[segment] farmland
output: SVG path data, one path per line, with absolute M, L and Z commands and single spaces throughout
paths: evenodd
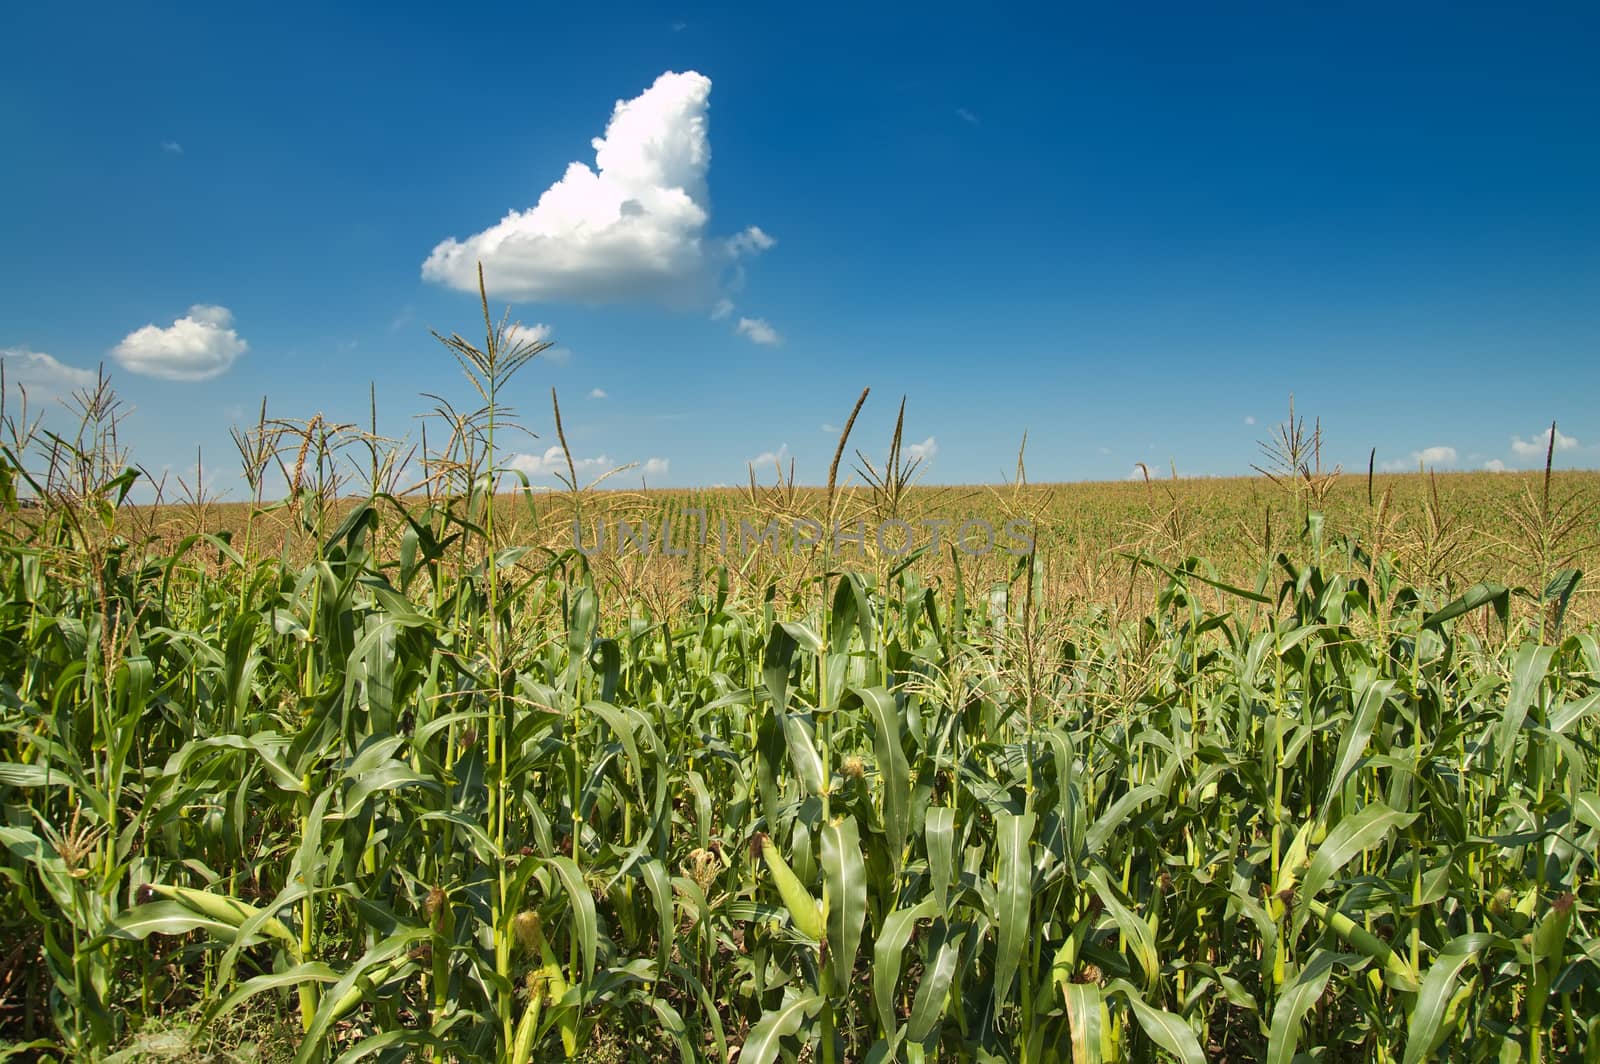
M 1337 476 L 1312 465 L 1295 421 L 1266 450 L 1269 476 L 1078 485 L 1012 483 L 990 487 L 919 487 L 895 457 L 808 489 L 776 469 L 719 492 L 495 491 L 497 399 L 512 374 L 492 336 L 463 360 L 488 403 L 423 460 L 424 484 L 401 484 L 402 456 L 352 429 L 262 420 L 237 438 L 252 501 L 180 500 L 133 506 L 106 404 L 91 407 L 72 446 L 10 432 L 0 564 L 0 799 L 4 799 L 0 1037 L 37 1058 L 216 1053 L 222 1059 L 623 1060 L 1288 1060 L 1318 1045 L 1325 1060 L 1600 1060 L 1600 943 L 1594 927 L 1600 842 L 1600 647 L 1592 589 L 1600 476 L 1584 473 Z M 1032 530 L 985 552 L 792 535 L 796 527 L 954 527 L 975 520 Z M 619 522 L 677 531 L 684 552 L 587 542 Z M 730 548 L 696 530 L 743 523 L 790 537 Z M 293 490 L 272 502 L 265 473 L 277 465 Z

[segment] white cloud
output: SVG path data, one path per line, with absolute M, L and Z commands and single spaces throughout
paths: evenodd
M 736 330 L 739 334 L 748 338 L 753 342 L 762 345 L 778 345 L 781 341 L 781 336 L 765 319 L 741 317 L 737 323 Z
M 970 110 L 964 107 L 959 107 L 955 110 L 955 114 L 965 122 L 972 125 L 980 125 L 978 117 Z
M 776 245 L 776 240 L 757 226 L 752 225 L 727 240 L 726 247 L 734 255 L 738 257 L 755 254 L 769 249 Z
M 1494 472 L 1498 473 L 1507 471 L 1507 466 L 1505 462 L 1499 459 L 1491 459 L 1484 463 L 1483 467 L 1485 471 Z
M 710 316 L 712 320 L 723 320 L 730 316 L 735 308 L 734 302 L 726 298 L 722 298 L 715 303 L 711 311 Z
M 514 345 L 523 344 L 533 345 L 550 341 L 553 329 L 550 325 L 542 323 L 524 325 L 519 322 L 507 326 L 504 339 L 506 343 Z M 558 364 L 565 364 L 570 360 L 571 352 L 568 348 L 553 345 L 539 352 L 536 358 L 546 362 Z
M 558 473 L 565 475 L 567 471 L 567 460 L 561 446 L 557 444 L 549 447 L 541 454 L 517 453 L 506 462 L 508 467 L 526 474 L 530 478 L 552 476 Z M 573 457 L 572 465 L 581 478 L 590 474 L 597 475 L 615 467 L 616 463 L 603 454 L 593 458 Z
M 1112 454 L 1112 450 L 1108 447 L 1104 446 L 1099 446 L 1096 451 L 1102 456 L 1109 456 Z
M 510 211 L 498 224 L 463 240 L 447 239 L 437 245 L 422 266 L 422 278 L 465 290 L 476 290 L 479 261 L 491 294 L 517 299 L 574 301 L 593 304 L 639 300 L 702 305 L 714 295 L 717 274 L 741 257 L 771 247 L 773 239 L 754 225 L 727 239 L 706 236 L 710 213 L 707 179 L 711 157 L 707 115 L 712 81 L 691 71 L 664 73 L 637 98 L 617 101 L 603 137 L 593 139 L 594 166 L 572 161 L 561 179 L 544 191 L 531 209 Z
M 789 449 L 787 443 L 783 443 L 776 451 L 766 451 L 748 460 L 747 465 L 754 467 L 758 475 L 775 467 L 786 467 L 789 461 Z
M 592 400 L 603 400 L 609 397 L 607 392 L 601 388 L 597 387 L 592 389 L 588 394 L 588 398 Z
M 565 477 L 568 471 L 566 457 L 559 445 L 553 445 L 540 454 L 522 453 L 513 455 L 506 463 L 509 468 L 523 473 L 530 479 Z M 615 470 L 622 469 L 623 465 L 604 454 L 593 457 L 573 457 L 573 467 L 581 482 L 591 481 Z M 634 463 L 632 467 L 647 476 L 665 476 L 671 467 L 669 459 L 653 456 L 640 463 Z
M 1548 453 L 1553 426 L 1535 434 L 1527 441 L 1513 435 L 1511 442 L 1512 452 L 1521 457 L 1535 457 L 1542 458 Z M 1565 435 L 1555 428 L 1555 451 L 1563 451 L 1573 449 L 1580 445 L 1575 438 Z
M 27 394 L 30 404 L 65 398 L 78 389 L 92 387 L 98 378 L 95 372 L 63 364 L 52 356 L 22 347 L 0 349 L 0 364 L 4 370 L 4 380 L 8 400 L 16 395 L 19 388 Z
M 518 322 L 507 326 L 505 333 L 505 339 L 508 343 L 519 344 L 535 344 L 548 341 L 552 331 L 551 326 L 543 323 L 535 323 L 528 326 Z
M 935 437 L 931 436 L 921 442 L 903 446 L 904 457 L 908 460 L 921 460 L 925 462 L 930 461 L 936 457 L 938 451 L 938 447 Z
M 819 431 L 832 435 L 836 435 L 841 431 L 839 427 L 830 423 L 825 422 L 819 426 Z
M 1447 466 L 1455 464 L 1457 460 L 1457 451 L 1454 447 L 1440 445 L 1427 447 L 1413 455 L 1414 459 L 1423 466 Z
M 1254 415 L 1248 415 L 1243 418 L 1245 426 L 1254 426 L 1258 422 Z
M 165 140 L 160 143 L 161 150 L 165 153 L 180 156 L 184 154 L 183 146 L 178 142 L 171 140 Z
M 1457 463 L 1458 454 L 1455 448 L 1443 445 L 1434 445 L 1411 453 L 1407 458 L 1384 462 L 1381 467 L 1385 472 L 1402 472 L 1415 471 L 1421 468 L 1451 468 Z
M 239 356 L 248 351 L 248 345 L 233 328 L 232 313 L 225 307 L 198 303 L 169 327 L 163 328 L 149 324 L 129 334 L 110 353 L 130 372 L 171 380 L 197 381 L 215 377 L 227 371 Z

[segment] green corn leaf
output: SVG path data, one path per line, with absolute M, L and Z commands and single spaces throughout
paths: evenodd
M 1496 745 L 1502 770 L 1509 767 L 1515 751 L 1516 741 L 1531 705 L 1541 688 L 1557 648 L 1527 643 L 1518 649 L 1512 665 L 1511 683 L 1505 707 L 1496 732 Z
M 582 957 L 583 968 L 579 974 L 583 980 L 594 971 L 598 946 L 597 920 L 594 899 L 579 868 L 571 858 L 560 855 L 545 859 L 547 866 L 554 870 L 561 882 L 570 904 L 569 912 L 573 921 L 572 934 L 576 937 Z
M 843 994 L 848 992 L 865 921 L 867 901 L 867 871 L 862 855 L 858 830 L 854 817 L 846 817 L 825 825 L 821 832 L 821 863 L 828 891 L 828 960 L 834 971 L 834 984 Z
M 1355 814 L 1344 818 L 1330 830 L 1313 857 L 1302 883 L 1302 897 L 1313 898 L 1330 883 L 1339 870 L 1356 855 L 1379 844 L 1394 830 L 1408 826 L 1417 818 L 1417 813 L 1402 813 L 1380 802 L 1374 802 Z
M 739 1064 L 772 1064 L 779 1056 L 782 1039 L 797 1034 L 805 1022 L 817 1014 L 824 1002 L 819 995 L 810 994 L 788 998 L 778 1008 L 763 1015 L 750 1031 L 738 1056 Z
M 1029 915 L 1033 900 L 1031 843 L 1038 817 L 1032 813 L 1017 815 L 1002 812 L 996 818 L 997 841 L 996 902 L 997 951 L 993 993 L 997 1002 L 1004 1002 L 1009 995 L 1012 982 L 1028 939 Z
M 891 1042 L 898 1034 L 898 1019 L 894 1004 L 894 996 L 901 972 L 904 950 L 912 935 L 918 921 L 932 918 L 941 910 L 931 897 L 913 906 L 899 909 L 886 916 L 875 941 L 871 977 L 874 1004 L 878 1013 L 880 1028 Z
M 936 940 L 932 960 L 924 970 L 914 998 L 906 1029 L 908 1039 L 915 1043 L 925 1042 L 934 1031 L 945 1008 L 960 957 L 960 947 L 966 933 L 966 927 L 952 929 L 945 925 Z
M 1483 950 L 1495 942 L 1495 936 L 1483 933 L 1474 933 L 1456 937 L 1439 953 L 1422 978 L 1421 986 L 1409 1011 L 1403 1064 L 1417 1064 L 1434 1058 L 1434 1053 L 1448 1033 L 1444 1025 L 1445 1017 L 1461 971 Z
M 1064 1001 L 1068 1021 L 1073 1064 L 1100 1064 L 1103 1033 L 1101 1021 L 1104 1004 L 1101 990 L 1098 985 L 1067 981 L 1063 986 Z
M 924 831 L 929 862 L 930 886 L 935 903 L 941 911 L 945 908 L 948 891 L 954 882 L 954 857 L 955 811 L 948 807 L 937 807 L 928 809 Z
M 883 688 L 852 689 L 853 694 L 867 711 L 873 726 L 874 750 L 882 781 L 883 794 L 882 799 L 884 828 L 890 847 L 890 856 L 896 871 L 900 867 L 911 822 L 910 768 L 902 746 L 899 712 L 893 695 Z
M 1186 1064 L 1205 1064 L 1206 1059 L 1199 1042 L 1192 1029 L 1178 1016 L 1168 1011 L 1151 1006 L 1137 989 L 1125 980 L 1118 979 L 1109 984 L 1107 990 L 1119 993 L 1125 998 L 1144 1032 L 1159 1046 Z
M 1300 1040 L 1302 1019 L 1322 995 L 1336 964 L 1348 965 L 1360 959 L 1320 949 L 1314 953 L 1308 962 L 1281 993 L 1272 1014 L 1265 1064 L 1291 1064 Z

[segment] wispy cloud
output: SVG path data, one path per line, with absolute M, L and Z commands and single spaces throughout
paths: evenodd
M 1450 468 L 1456 466 L 1458 454 L 1455 448 L 1447 445 L 1434 445 L 1412 452 L 1407 458 L 1383 462 L 1381 469 L 1390 472 L 1399 472 L 1414 471 L 1420 468 Z
M 735 308 L 735 304 L 727 298 L 717 300 L 711 311 L 710 316 L 712 320 L 723 320 L 729 317 Z
M 1248 415 L 1244 417 L 1243 421 L 1246 426 L 1252 426 L 1256 425 L 1257 421 L 1256 417 L 1252 415 Z
M 1543 458 L 1549 450 L 1552 430 L 1554 434 L 1554 450 L 1558 452 L 1574 449 L 1579 446 L 1578 440 L 1562 433 L 1553 426 L 1533 435 L 1527 441 L 1514 435 L 1511 440 L 1511 449 L 1516 456 L 1527 458 Z
M 98 378 L 95 372 L 64 364 L 48 354 L 22 347 L 0 348 L 0 365 L 4 368 L 5 387 L 10 399 L 20 390 L 25 392 L 31 402 L 43 402 L 65 398 L 78 389 L 92 387 Z
M 506 328 L 505 340 L 513 344 L 534 344 L 550 342 L 553 331 L 550 325 L 543 323 L 536 323 L 529 325 L 514 323 Z M 536 358 L 546 362 L 563 365 L 570 361 L 571 350 L 558 344 L 543 349 Z
M 736 331 L 753 342 L 761 345 L 770 346 L 781 343 L 781 335 L 765 319 L 741 317 L 737 324 Z
M 955 113 L 962 121 L 975 126 L 980 124 L 979 118 L 969 109 L 965 107 L 959 107 L 955 109 Z
M 757 226 L 752 225 L 727 240 L 726 247 L 737 257 L 761 252 L 770 249 L 776 245 L 776 240 Z
M 597 387 L 592 389 L 588 394 L 588 398 L 592 400 L 603 400 L 609 397 L 607 392 L 601 388 Z
M 572 466 L 581 483 L 598 479 L 616 471 L 627 469 L 649 476 L 665 476 L 670 470 L 670 461 L 665 457 L 651 456 L 641 462 L 621 463 L 602 453 L 591 457 L 573 456 Z M 566 456 L 560 445 L 552 445 L 543 452 L 514 454 L 506 463 L 509 467 L 526 475 L 530 481 L 546 480 L 566 477 L 568 470 Z
M 567 461 L 562 447 L 558 444 L 549 447 L 541 454 L 521 453 L 513 454 L 506 464 L 511 468 L 521 472 L 533 479 L 567 471 Z M 573 457 L 573 468 L 580 474 L 604 469 L 612 465 L 611 461 L 605 454 L 593 457 Z
M 766 451 L 748 460 L 747 465 L 753 467 L 758 475 L 768 470 L 787 466 L 790 456 L 787 443 L 783 443 L 776 451 Z
M 184 155 L 184 148 L 180 143 L 173 140 L 163 140 L 160 144 L 161 150 L 165 153 L 177 156 Z

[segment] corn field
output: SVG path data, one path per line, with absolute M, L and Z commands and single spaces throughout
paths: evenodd
M 456 421 L 426 500 L 384 488 L 378 468 L 361 498 L 322 490 L 316 422 L 306 429 L 287 501 L 251 504 L 237 530 L 144 535 L 100 407 L 74 439 L 10 433 L 0 484 L 8 512 L 0 542 L 0 917 L 1 1056 L 75 1060 L 110 1056 L 160 1017 L 185 1016 L 197 1030 L 243 1011 L 290 1027 L 285 1060 L 1017 1061 L 1599 1060 L 1600 641 L 1573 611 L 1583 580 L 1553 535 L 1531 581 L 1473 581 L 1404 564 L 1357 515 L 1335 524 L 1317 497 L 1300 496 L 1246 580 L 1196 557 L 1140 548 L 1117 554 L 1118 590 L 1100 599 L 1061 591 L 1062 555 L 1041 548 L 964 570 L 961 560 L 814 557 L 766 580 L 717 564 L 684 576 L 669 610 L 651 609 L 577 550 L 517 541 L 495 471 L 506 381 L 531 356 L 491 323 L 484 348 L 448 338 L 485 405 Z M 1566 535 L 1547 479 L 1530 517 Z M 267 466 L 262 438 L 240 435 L 247 469 Z M 285 523 L 306 548 L 284 549 L 268 519 Z

